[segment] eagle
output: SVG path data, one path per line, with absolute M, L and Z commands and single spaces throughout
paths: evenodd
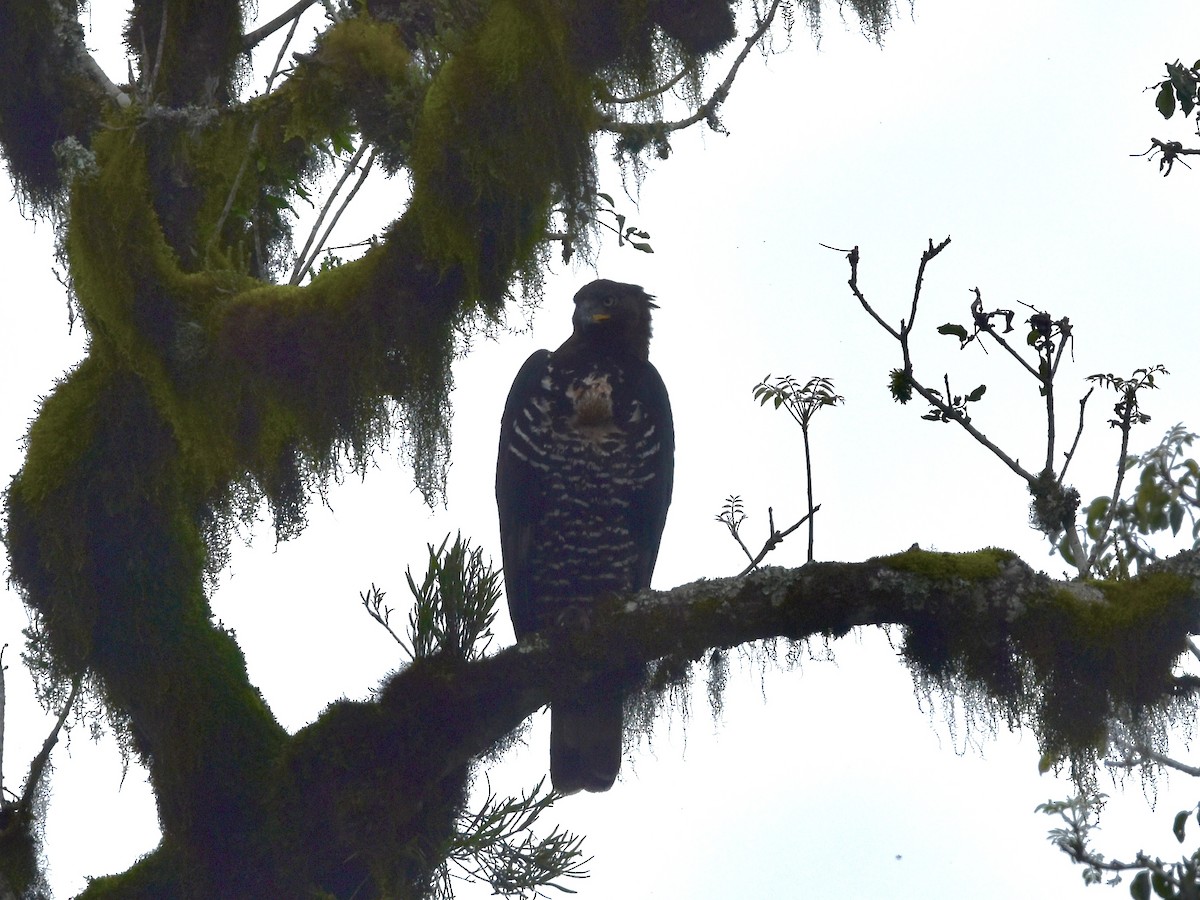
M 654 300 L 641 286 L 600 279 L 587 284 L 574 295 L 573 334 L 555 351 L 535 351 L 518 372 L 508 396 L 501 425 L 496 483 L 504 576 L 510 614 L 518 640 L 549 627 L 586 624 L 593 605 L 607 597 L 629 594 L 649 587 L 672 494 L 674 459 L 673 419 L 665 384 L 648 358 Z M 618 775 L 622 753 L 623 695 L 616 674 L 599 676 L 572 696 L 551 703 L 551 776 L 554 789 L 562 793 L 609 790 Z

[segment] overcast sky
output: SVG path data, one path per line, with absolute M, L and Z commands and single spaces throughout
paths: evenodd
M 766 373 L 832 377 L 847 405 L 819 413 L 815 427 L 818 559 L 859 560 L 911 546 L 959 551 L 999 544 L 1055 575 L 1064 568 L 1027 524 L 1027 495 L 1021 482 L 955 428 L 921 421 L 922 406 L 896 406 L 885 389 L 899 350 L 848 294 L 846 258 L 818 245 L 861 246 L 860 283 L 879 312 L 894 323 L 907 313 L 917 261 L 929 238 L 954 240 L 927 271 L 915 346 L 916 375 L 934 384 L 948 371 L 957 390 L 988 383 L 974 423 L 1027 465 L 1044 454 L 1037 385 L 1001 357 L 935 334 L 937 324 L 967 320 L 971 288 L 979 287 L 988 308 L 1033 305 L 1075 325 L 1074 363 L 1060 377 L 1061 431 L 1072 432 L 1083 376 L 1163 362 L 1172 374 L 1145 404 L 1154 422 L 1134 433 L 1134 449 L 1147 449 L 1177 420 L 1200 429 L 1195 220 L 1200 173 L 1179 168 L 1166 180 L 1139 153 L 1153 136 L 1187 138 L 1187 122 L 1162 122 L 1147 91 L 1167 61 L 1200 57 L 1200 8 L 1191 0 L 1131 4 L 1016 0 L 1002 6 L 919 0 L 912 16 L 904 9 L 881 50 L 828 12 L 819 50 L 801 26 L 786 54 L 748 61 L 721 116 L 730 134 L 678 134 L 673 158 L 656 166 L 634 201 L 622 195 L 620 174 L 606 170 L 603 184 L 634 223 L 650 231 L 654 256 L 604 245 L 598 274 L 643 285 L 660 300 L 651 353 L 671 392 L 677 427 L 676 491 L 654 582 L 659 589 L 741 570 L 740 552 L 713 518 L 729 493 L 743 496 L 748 543 L 764 539 L 769 505 L 782 526 L 804 509 L 800 432 L 785 415 L 758 408 L 750 390 Z M 1081 874 L 1044 839 L 1051 822 L 1032 808 L 1072 791 L 1062 779 L 1038 775 L 1035 737 L 963 724 L 961 711 L 922 701 L 884 634 L 869 630 L 812 651 L 797 668 L 736 661 L 722 716 L 714 721 L 700 685 L 689 712 L 664 718 L 650 745 L 635 749 L 611 793 L 568 798 L 551 819 L 587 835 L 593 878 L 576 886 L 582 898 L 875 897 L 1083 897 Z M 499 563 L 492 484 L 498 420 L 512 376 L 532 349 L 559 344 L 569 331 L 570 296 L 594 271 L 556 270 L 531 328 L 480 341 L 456 368 L 454 448 L 447 509 L 424 508 L 403 463 L 385 453 L 367 479 L 335 486 L 301 538 L 277 547 L 267 524 L 235 552 L 212 606 L 245 648 L 251 675 L 286 726 L 298 729 L 339 696 L 361 697 L 400 662 L 395 644 L 358 606 L 358 592 L 376 583 L 402 607 L 405 566 L 424 567 L 425 545 L 459 528 Z M 121 870 L 158 841 L 152 799 L 138 767 L 124 779 L 111 740 L 93 746 L 81 731 L 57 750 L 47 842 L 56 897 L 72 896 L 90 875 Z M 20 466 L 20 440 L 42 394 L 83 353 L 84 335 L 68 333 L 66 301 L 51 272 L 51 230 L 21 219 L 13 201 L 0 208 L 7 295 L 0 311 L 5 387 L 0 397 L 3 473 Z M 1160 784 L 1160 810 L 1152 814 L 1137 779 L 1113 801 L 1101 834 L 1107 854 L 1178 853 L 1169 831 L 1172 813 L 1196 802 L 1195 786 L 1178 778 Z M 14 789 L 48 729 L 17 656 L 25 614 L 10 590 L 0 612 L 9 683 L 4 775 Z M 1110 490 L 1118 443 L 1105 424 L 1113 399 L 1094 396 L 1073 479 L 1085 500 Z M 527 789 L 546 771 L 549 723 L 539 714 L 525 744 L 487 773 L 497 792 Z M 359 241 L 400 212 L 404 186 L 378 183 L 334 241 Z M 119 26 L 96 15 L 88 39 L 113 77 L 126 70 L 112 40 Z M 802 563 L 805 542 L 798 533 L 768 560 L 782 566 Z M 260 2 L 264 22 L 286 4 Z

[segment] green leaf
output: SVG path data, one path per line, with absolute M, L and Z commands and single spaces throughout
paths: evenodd
M 1150 884 L 1150 877 L 1148 871 L 1140 871 L 1133 879 L 1130 884 L 1130 896 L 1136 900 L 1150 900 L 1151 893 Z
M 1045 774 L 1050 771 L 1056 760 L 1053 754 L 1046 753 L 1039 758 L 1038 767 L 1039 774 Z
M 982 384 L 973 391 L 968 394 L 966 398 L 967 402 L 976 402 L 980 400 L 986 391 L 986 384 Z
M 343 152 L 353 156 L 354 150 L 354 145 L 350 133 L 345 131 L 336 131 L 330 137 L 331 142 L 333 147 L 336 152 Z
M 968 338 L 968 333 L 963 326 L 953 323 L 947 323 L 937 328 L 938 333 L 945 335 L 951 335 L 956 336 L 961 342 L 966 342 Z
M 1173 501 L 1169 507 L 1169 522 L 1171 529 L 1173 535 L 1177 535 L 1182 525 L 1185 511 L 1183 506 L 1177 501 Z
M 1175 112 L 1176 104 L 1175 94 L 1172 85 L 1170 81 L 1164 81 L 1156 98 L 1156 107 L 1165 119 L 1170 119 Z
M 1177 896 L 1169 880 L 1157 871 L 1151 874 L 1151 883 L 1155 893 L 1160 897 L 1165 898 L 1174 898 Z
M 1185 839 L 1185 830 L 1186 822 L 1190 814 L 1191 810 L 1182 810 L 1176 814 L 1172 828 L 1174 835 L 1181 844 Z
M 1197 88 L 1197 80 L 1190 70 L 1177 63 L 1173 64 L 1167 64 L 1167 69 L 1182 111 L 1184 115 L 1189 115 L 1194 107 Z

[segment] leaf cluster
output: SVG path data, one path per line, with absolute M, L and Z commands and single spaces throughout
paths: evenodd
M 552 888 L 563 893 L 574 893 L 561 880 L 587 878 L 590 859 L 582 854 L 583 837 L 556 826 L 546 837 L 536 838 L 532 832 L 540 817 L 562 796 L 544 788 L 544 779 L 519 797 L 500 798 L 490 790 L 482 807 L 474 813 L 459 815 L 455 834 L 444 849 L 445 860 L 434 882 L 432 896 L 435 900 L 449 900 L 453 897 L 452 882 L 456 868 L 466 880 L 487 882 L 496 895 L 507 897 L 546 897 L 543 888 Z
M 419 585 L 410 567 L 406 569 L 406 581 L 414 603 L 408 615 L 407 639 L 400 637 L 392 628 L 390 622 L 393 609 L 385 604 L 386 593 L 372 584 L 368 591 L 360 592 L 360 599 L 368 614 L 392 636 L 412 662 L 444 655 L 464 662 L 485 656 L 494 637 L 491 629 L 496 618 L 501 594 L 500 574 L 484 561 L 481 548 L 472 548 L 469 541 L 459 534 L 451 547 L 449 534 L 438 547 L 428 543 L 428 565 Z
M 763 407 L 770 401 L 776 410 L 783 408 L 806 431 L 812 418 L 820 409 L 844 403 L 846 398 L 835 393 L 833 379 L 822 376 L 814 376 L 802 384 L 791 375 L 779 376 L 771 383 L 772 376 L 768 373 L 753 390 L 753 396 Z
M 1168 370 L 1161 364 L 1135 369 L 1130 378 L 1116 376 L 1111 373 L 1100 373 L 1088 376 L 1086 380 L 1117 392 L 1120 396 L 1113 408 L 1116 417 L 1108 421 L 1109 427 L 1126 429 L 1130 424 L 1147 424 L 1150 420 L 1150 416 L 1141 410 L 1138 395 L 1144 389 L 1156 389 L 1155 376 L 1169 374 Z
M 1168 78 L 1159 83 L 1156 98 L 1156 107 L 1165 119 L 1170 119 L 1178 108 L 1185 116 L 1190 115 L 1200 100 L 1198 89 L 1200 85 L 1200 59 L 1189 67 L 1184 65 L 1177 59 L 1174 63 L 1166 64 Z
M 929 389 L 932 399 L 930 410 L 920 417 L 929 421 L 939 421 L 944 423 L 955 421 L 969 422 L 971 417 L 968 411 L 968 404 L 981 400 L 987 389 L 985 384 L 981 384 L 967 394 L 955 394 L 951 392 L 947 375 L 945 381 L 945 394 L 936 389 Z
M 1059 801 L 1050 801 L 1036 807 L 1037 812 L 1059 817 L 1064 824 L 1049 831 L 1048 840 L 1084 868 L 1083 879 L 1086 885 L 1098 884 L 1104 881 L 1111 886 L 1120 884 L 1124 874 L 1135 873 L 1129 883 L 1129 893 L 1133 900 L 1150 900 L 1153 896 L 1167 900 L 1196 900 L 1200 895 L 1200 849 L 1174 862 L 1168 862 L 1140 851 L 1128 862 L 1109 858 L 1092 847 L 1092 832 L 1098 828 L 1097 819 L 1107 797 L 1101 793 L 1093 792 Z M 1194 814 L 1200 822 L 1200 808 L 1180 810 L 1173 818 L 1172 833 L 1181 845 L 1186 839 L 1187 824 Z
M 406 580 L 415 602 L 409 617 L 409 630 L 414 658 L 422 659 L 441 654 L 464 660 L 476 659 L 486 654 L 494 636 L 491 629 L 496 617 L 501 594 L 500 575 L 484 562 L 481 548 L 473 548 L 460 534 L 448 550 L 449 535 L 437 549 L 428 544 L 429 562 L 421 584 L 417 584 L 410 569 L 406 570 Z
M 1150 542 L 1150 536 L 1170 530 L 1171 536 L 1178 536 L 1186 520 L 1191 522 L 1192 548 L 1200 548 L 1200 465 L 1194 457 L 1185 456 L 1185 449 L 1192 446 L 1198 436 L 1178 424 L 1169 430 L 1157 446 L 1139 455 L 1128 455 L 1124 461 L 1125 471 L 1141 470 L 1135 485 L 1129 495 L 1115 499 L 1106 495 L 1096 497 L 1086 508 L 1086 532 L 1089 539 L 1100 546 L 1096 557 L 1096 571 L 1101 578 L 1124 577 L 1158 558 L 1157 550 Z M 1107 534 L 1103 529 L 1103 523 L 1112 519 Z

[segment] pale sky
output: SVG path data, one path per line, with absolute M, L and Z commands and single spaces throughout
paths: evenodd
M 945 321 L 966 322 L 973 286 L 989 308 L 1033 305 L 1075 324 L 1075 363 L 1060 374 L 1061 432 L 1073 433 L 1083 376 L 1163 362 L 1172 374 L 1145 403 L 1154 421 L 1134 433 L 1133 450 L 1150 448 L 1175 421 L 1200 429 L 1195 220 L 1200 172 L 1179 168 L 1166 180 L 1139 154 L 1152 136 L 1188 139 L 1187 121 L 1163 122 L 1145 89 L 1163 77 L 1163 62 L 1200 57 L 1200 7 L 1188 0 L 1134 4 L 1021 0 L 1001 6 L 918 0 L 879 49 L 828 12 L 819 51 L 801 26 L 786 54 L 748 60 L 722 113 L 730 135 L 682 133 L 631 201 L 610 168 L 603 183 L 632 221 L 651 232 L 652 257 L 605 244 L 597 273 L 643 285 L 660 299 L 651 354 L 672 394 L 678 441 L 675 497 L 654 582 L 659 589 L 741 570 L 740 552 L 714 518 L 729 493 L 744 497 L 748 543 L 764 539 L 768 505 L 788 525 L 804 507 L 800 432 L 784 414 L 758 408 L 750 391 L 764 374 L 829 375 L 848 403 L 817 416 L 814 451 L 820 560 L 859 560 L 912 545 L 954 551 L 1004 545 L 1055 576 L 1064 568 L 1028 524 L 1024 485 L 953 426 L 920 421 L 921 405 L 896 406 L 885 389 L 899 350 L 850 297 L 845 257 L 817 245 L 861 246 L 860 285 L 893 324 L 906 315 L 917 263 L 928 239 L 954 241 L 928 269 L 914 348 L 917 376 L 936 384 L 947 370 L 956 390 L 989 384 L 974 423 L 1012 454 L 1031 462 L 1044 454 L 1037 386 L 995 352 L 964 351 L 934 330 Z M 922 704 L 884 635 L 874 630 L 851 635 L 794 669 L 735 662 L 722 718 L 713 721 L 700 683 L 689 714 L 664 718 L 650 747 L 634 748 L 612 792 L 568 798 L 549 818 L 586 835 L 593 877 L 574 886 L 581 898 L 878 897 L 1084 897 L 1080 871 L 1049 845 L 1037 803 L 1072 793 L 1065 780 L 1038 775 L 1034 735 L 949 725 L 941 703 Z M 454 447 L 447 509 L 427 510 L 395 455 L 382 454 L 368 479 L 335 486 L 301 538 L 277 547 L 266 523 L 234 555 L 212 607 L 243 643 L 251 675 L 285 725 L 298 729 L 339 696 L 361 697 L 401 661 L 392 640 L 360 610 L 357 594 L 374 582 L 402 607 L 405 566 L 424 567 L 426 545 L 459 528 L 499 562 L 492 484 L 499 417 L 512 376 L 533 348 L 557 345 L 569 332 L 570 296 L 596 272 L 558 269 L 530 330 L 479 341 L 456 368 Z M 90 875 L 122 870 L 158 842 L 152 798 L 136 765 L 123 781 L 111 740 L 93 746 L 81 730 L 55 751 L 47 846 L 56 897 L 71 897 Z M 20 466 L 20 439 L 41 397 L 84 350 L 80 329 L 68 335 L 65 297 L 51 275 L 51 229 L 21 220 L 14 201 L 0 209 L 8 296 L 0 311 L 5 388 L 0 397 L 3 474 Z M 1198 797 L 1181 775 L 1160 784 L 1159 811 L 1151 812 L 1137 778 L 1115 796 L 1100 833 L 1104 853 L 1127 858 L 1140 848 L 1174 858 L 1171 817 Z M 48 729 L 18 658 L 25 615 L 11 590 L 0 610 L 9 681 L 4 777 L 15 790 Z M 1118 441 L 1105 424 L 1114 399 L 1095 395 L 1072 479 L 1086 501 L 1111 489 Z M 547 767 L 548 722 L 538 714 L 526 741 L 486 773 L 495 791 L 528 789 Z M 399 213 L 403 192 L 378 181 L 333 241 L 360 240 Z M 111 24 L 97 14 L 89 38 L 111 76 L 122 77 Z M 806 545 L 799 531 L 767 561 L 798 566 Z M 1089 897 L 1127 897 L 1126 885 L 1089 889 Z M 287 4 L 261 1 L 262 21 Z

